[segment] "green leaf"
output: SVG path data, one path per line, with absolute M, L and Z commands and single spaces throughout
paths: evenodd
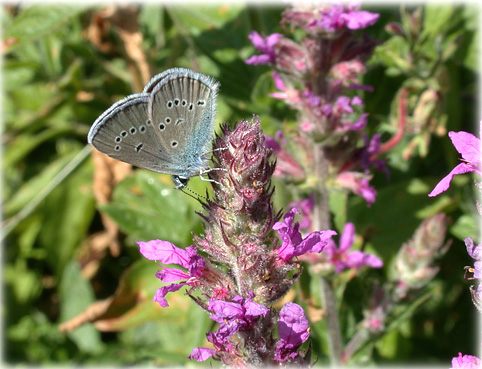
M 61 283 L 59 291 L 61 302 L 61 314 L 60 321 L 64 322 L 76 316 L 84 311 L 94 300 L 94 294 L 91 285 L 82 276 L 78 261 L 72 261 L 67 264 L 61 279 Z M 88 353 L 99 353 L 102 349 L 102 342 L 100 338 L 100 332 L 93 327 L 92 324 L 88 323 L 66 334 L 77 344 L 81 351 Z
M 445 5 L 427 5 L 424 10 L 424 25 L 422 33 L 424 35 L 430 39 L 432 39 L 436 36 L 445 34 L 450 28 L 455 23 L 459 21 L 458 11 L 451 5 L 443 4 Z
M 72 152 L 67 155 L 58 158 L 48 165 L 38 174 L 27 181 L 8 199 L 7 198 L 4 207 L 4 211 L 7 216 L 10 216 L 22 209 L 25 206 L 49 184 L 53 179 L 77 154 L 77 152 Z
M 161 181 L 170 181 L 168 176 L 142 170 L 135 172 L 134 176 L 128 178 L 118 185 L 114 193 L 113 201 L 102 206 L 101 210 L 111 217 L 133 240 L 144 241 L 155 239 L 169 240 L 181 248 L 192 244 L 191 232 L 198 230 L 201 218 L 194 213 L 195 207 L 193 201 L 179 190 L 174 190 L 172 184 L 166 184 Z
M 375 203 L 369 208 L 364 200 L 358 197 L 350 199 L 348 210 L 348 220 L 353 222 L 356 226 L 357 230 L 357 234 L 368 234 L 370 238 L 370 242 L 385 262 L 398 251 L 399 247 L 411 237 L 414 231 L 418 226 L 421 219 L 416 212 L 433 204 L 433 200 L 427 196 L 427 192 L 420 192 L 415 189 L 425 188 L 419 185 L 419 180 L 415 179 L 411 179 L 406 181 L 401 181 L 379 188 Z M 417 185 L 411 184 L 415 181 Z
M 480 237 L 480 227 L 473 214 L 464 214 L 458 217 L 454 225 L 450 229 L 450 233 L 461 240 L 463 240 L 468 237 L 472 237 L 476 243 L 479 243 Z
M 46 199 L 43 205 L 38 209 L 43 218 L 43 226 L 40 235 L 40 243 L 47 251 L 47 259 L 53 269 L 58 273 L 62 273 L 63 268 L 71 259 L 75 251 L 82 241 L 91 222 L 95 209 L 94 201 L 91 189 L 92 171 L 92 165 L 82 165 L 53 191 Z
M 4 52 L 9 53 L 29 43 L 43 38 L 57 29 L 68 23 L 71 18 L 83 11 L 87 7 L 59 5 L 29 5 L 21 10 L 19 15 L 12 19 L 8 25 L 4 30 L 3 35 L 4 40 L 9 39 L 11 43 Z

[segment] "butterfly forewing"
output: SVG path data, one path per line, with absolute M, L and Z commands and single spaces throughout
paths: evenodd
M 113 105 L 95 121 L 88 135 L 88 142 L 92 144 L 96 149 L 111 157 L 149 170 L 170 174 L 173 170 L 169 171 L 169 164 L 172 158 L 166 150 L 162 151 L 156 140 L 156 135 L 147 114 L 147 110 L 149 98 L 149 94 L 138 94 L 129 96 Z
M 215 101 L 219 84 L 213 78 L 182 68 L 173 68 L 154 76 L 144 89 L 143 93 L 131 95 L 113 105 L 95 121 L 88 134 L 88 142 L 100 151 L 114 158 L 148 170 L 169 174 L 179 179 L 185 180 L 200 173 L 207 167 L 206 163 L 214 127 Z
M 146 90 L 152 90 L 148 108 L 148 115 L 153 123 L 153 128 L 157 131 L 161 145 L 169 148 L 174 161 L 178 163 L 179 172 L 177 174 L 186 178 L 198 173 L 204 163 L 203 157 L 209 150 L 210 138 L 212 137 L 214 120 L 215 100 L 218 84 L 206 76 L 195 74 L 189 70 L 177 69 L 177 73 L 168 75 Z

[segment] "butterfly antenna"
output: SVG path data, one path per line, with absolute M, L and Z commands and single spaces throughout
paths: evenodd
M 188 186 L 184 186 L 179 188 L 177 188 L 187 195 L 191 197 L 200 202 L 201 202 L 199 198 L 202 198 L 207 201 L 208 200 L 206 196 L 201 195 L 187 187 Z M 187 192 L 183 191 L 186 190 L 187 190 Z M 195 195 L 197 196 L 193 196 L 193 194 Z

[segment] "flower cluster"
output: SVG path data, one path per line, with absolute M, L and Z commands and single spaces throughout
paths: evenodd
M 438 195 L 448 190 L 452 180 L 455 175 L 473 172 L 480 176 L 482 175 L 481 150 L 481 140 L 472 134 L 464 131 L 456 132 L 452 131 L 448 134 L 455 148 L 462 156 L 462 163 L 458 164 L 451 172 L 438 183 L 428 196 L 433 197 Z M 473 273 L 473 277 L 468 277 L 469 280 L 482 280 L 482 244 L 476 245 L 471 237 L 464 238 L 467 252 L 470 257 L 475 260 L 474 267 L 465 267 L 466 272 Z M 474 356 L 459 353 L 458 357 L 453 358 L 452 365 L 453 369 L 463 368 L 468 369 L 482 367 L 482 360 Z M 478 311 L 482 313 L 482 282 L 475 287 L 471 285 L 470 290 L 473 302 Z M 480 215 L 482 215 L 481 205 L 477 201 L 477 207 L 479 211 Z M 479 136 L 482 135 L 482 122 L 481 120 Z M 481 185 L 476 182 L 477 189 L 481 190 Z
M 214 190 L 213 200 L 207 199 L 203 206 L 206 213 L 200 213 L 204 221 L 204 235 L 194 237 L 195 245 L 182 249 L 166 241 L 158 240 L 138 242 L 142 255 L 148 259 L 158 261 L 161 269 L 155 275 L 166 285 L 158 289 L 154 299 L 163 307 L 168 307 L 165 295 L 187 286 L 186 293 L 219 324 L 219 330 L 207 334 L 207 339 L 215 348 L 195 348 L 189 358 L 200 361 L 210 358 L 221 361 L 226 365 L 273 365 L 277 362 L 305 365 L 305 356 L 298 349 L 309 336 L 308 323 L 300 306 L 290 303 L 285 305 L 278 314 L 269 306 L 286 294 L 301 273 L 301 268 L 296 259 L 306 253 L 321 253 L 336 232 L 329 230 L 312 232 L 303 237 L 299 230 L 300 224 L 293 218 L 301 212 L 296 207 L 287 212 L 281 222 L 279 214 L 273 214 L 271 177 L 275 167 L 270 160 L 272 150 L 265 145 L 265 137 L 262 133 L 259 119 L 255 117 L 251 123 L 243 121 L 233 129 L 223 126 L 223 134 L 216 139 L 214 146 L 214 165 L 217 169 L 210 172 Z M 279 338 L 273 338 L 277 321 Z M 171 268 L 165 265 L 175 264 L 185 269 Z M 272 236 L 273 230 L 278 233 L 279 238 Z
M 452 368 L 450 369 L 478 369 L 482 367 L 482 360 L 474 356 L 470 355 L 462 355 L 462 353 L 459 353 L 458 357 L 454 357 L 452 360 Z
M 279 338 L 274 339 L 270 332 L 275 316 L 274 310 L 252 301 L 253 295 L 252 297 L 245 299 L 240 296 L 235 296 L 232 301 L 212 300 L 209 305 L 209 311 L 213 313 L 210 318 L 220 324 L 216 332 L 207 334 L 207 340 L 212 343 L 215 349 L 205 348 L 194 348 L 189 358 L 199 362 L 214 357 L 228 365 L 236 366 L 239 359 L 237 348 L 230 339 L 233 335 L 238 334 L 237 346 L 243 346 L 244 350 L 250 352 L 251 363 L 258 366 L 280 362 L 286 362 L 302 364 L 309 364 L 298 349 L 309 337 L 310 331 L 308 321 L 302 308 L 294 303 L 286 303 L 279 312 L 278 321 L 278 332 Z
M 482 161 L 481 143 L 480 139 L 476 137 L 472 134 L 464 131 L 456 132 L 451 132 L 448 134 L 455 148 L 462 156 L 462 163 L 458 164 L 450 173 L 439 182 L 428 196 L 433 197 L 445 192 L 450 186 L 451 180 L 455 175 L 473 172 L 482 177 L 482 166 L 481 159 Z
M 274 84 L 278 91 L 271 93 L 270 96 L 284 101 L 298 112 L 299 127 L 301 139 L 290 149 L 298 155 L 291 155 L 281 142 L 277 144 L 271 143 L 272 147 L 278 147 L 277 154 L 280 170 L 276 172 L 297 182 L 304 180 L 304 172 L 312 172 L 312 166 L 317 165 L 312 159 L 313 145 L 321 144 L 325 153 L 325 159 L 337 186 L 361 196 L 370 204 L 375 201 L 376 192 L 369 184 L 371 177 L 370 168 L 373 164 L 377 169 L 387 171 L 379 159 L 380 137 L 376 136 L 370 139 L 362 132 L 367 124 L 368 113 L 363 113 L 364 102 L 358 91 L 372 91 L 371 86 L 361 84 L 357 78 L 366 71 L 364 61 L 378 43 L 366 37 L 358 37 L 356 31 L 374 24 L 380 15 L 360 10 L 356 4 L 342 5 L 331 5 L 316 7 L 301 5 L 285 10 L 283 14 L 282 25 L 301 28 L 305 33 L 305 37 L 298 43 L 277 33 L 263 37 L 256 32 L 249 34 L 253 44 L 261 53 L 246 60 L 247 64 L 257 65 L 262 64 L 270 65 L 274 70 L 272 74 Z
M 314 271 L 323 272 L 334 269 L 335 273 L 340 273 L 346 269 L 358 269 L 364 266 L 368 266 L 374 268 L 380 268 L 383 266 L 383 262 L 377 256 L 358 250 L 351 251 L 352 248 L 355 242 L 355 228 L 353 223 L 346 223 L 340 238 L 338 247 L 332 239 L 329 240 L 327 245 L 321 254 L 312 254 L 304 256 L 303 259 L 309 261 Z
M 473 277 L 467 279 L 474 280 L 482 280 L 482 243 L 478 245 L 475 245 L 473 240 L 470 236 L 464 239 L 467 250 L 468 255 L 475 260 L 474 267 L 466 267 L 466 271 L 473 273 Z M 470 290 L 471 292 L 473 302 L 477 309 L 482 313 L 482 283 L 479 283 L 477 287 L 471 286 Z
M 462 156 L 462 163 L 458 164 L 453 170 L 438 183 L 428 196 L 433 197 L 438 195 L 449 189 L 452 180 L 455 175 L 472 172 L 480 176 L 482 175 L 482 163 L 481 140 L 472 134 L 464 131 L 456 132 L 451 131 L 448 134 L 455 148 Z M 464 239 L 468 255 L 475 260 L 474 267 L 466 267 L 466 271 L 473 273 L 473 277 L 468 278 L 472 280 L 478 280 L 482 279 L 482 244 L 476 245 L 470 236 Z M 471 292 L 473 301 L 478 310 L 482 312 L 482 285 L 480 284 L 475 288 L 471 286 Z M 482 215 L 482 208 L 477 200 L 477 205 L 480 215 Z M 481 185 L 475 181 L 477 189 L 481 190 Z M 480 123 L 480 135 L 482 135 L 482 120 Z

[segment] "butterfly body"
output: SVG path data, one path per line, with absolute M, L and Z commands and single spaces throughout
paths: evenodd
M 152 78 L 141 93 L 130 95 L 115 103 L 94 122 L 88 134 L 88 142 L 98 150 L 111 157 L 151 171 L 173 175 L 177 187 L 183 186 L 190 177 L 201 174 L 207 170 L 207 155 L 210 151 L 210 145 L 214 130 L 214 121 L 216 109 L 216 100 L 219 83 L 210 77 L 184 68 L 172 68 Z

